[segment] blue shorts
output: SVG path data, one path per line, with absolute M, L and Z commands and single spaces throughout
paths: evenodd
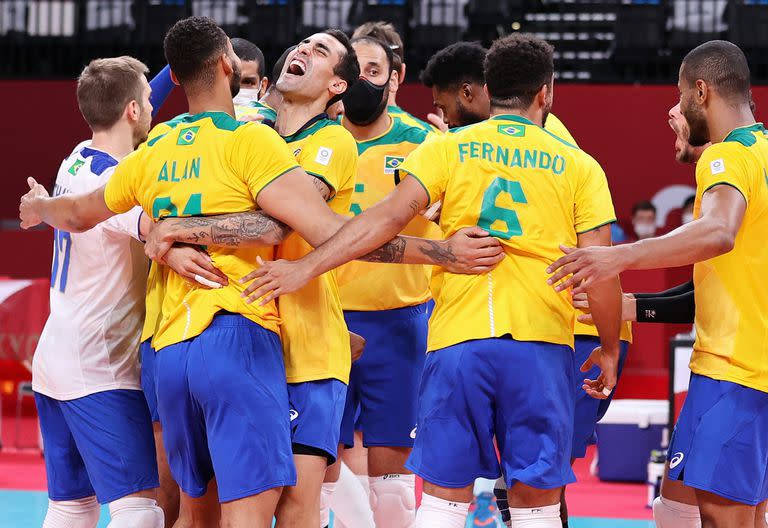
M 303 446 L 322 451 L 328 459 L 329 465 L 335 463 L 338 448 L 340 427 L 345 405 L 347 385 L 336 379 L 326 379 L 301 383 L 289 384 L 288 388 L 293 449 L 295 454 L 307 454 L 300 449 Z
M 95 495 L 102 505 L 140 491 L 159 487 L 154 437 L 148 409 L 142 392 L 138 390 L 107 390 L 72 400 L 60 401 L 36 392 L 35 398 L 44 446 L 49 499 L 56 501 L 75 500 Z
M 150 338 L 141 343 L 139 349 L 141 365 L 141 385 L 151 416 L 152 422 L 160 422 L 157 406 L 157 392 L 155 382 L 155 351 L 152 347 Z
M 575 362 L 574 366 L 575 398 L 575 414 L 574 431 L 571 458 L 582 458 L 586 456 L 587 446 L 597 443 L 597 436 L 595 430 L 596 423 L 605 415 L 612 400 L 615 389 L 607 399 L 597 399 L 590 396 L 582 389 L 583 379 L 595 379 L 600 373 L 599 367 L 594 367 L 585 373 L 580 371 L 582 365 L 596 347 L 600 346 L 600 341 L 598 337 L 577 335 L 575 339 Z M 620 345 L 618 372 L 619 380 L 623 369 L 628 351 L 629 343 L 621 340 Z
M 226 502 L 254 495 L 275 487 L 296 485 L 296 474 L 291 447 L 288 394 L 280 340 L 276 334 L 239 315 L 217 315 L 202 334 L 186 341 L 168 346 L 158 351 L 156 359 L 156 381 L 159 413 L 163 426 L 163 439 L 173 477 L 184 492 L 192 497 L 202 497 L 215 473 L 220 502 Z
M 428 354 L 419 396 L 418 428 L 414 448 L 406 466 L 428 482 L 450 488 L 460 488 L 472 484 L 477 477 L 496 479 L 503 472 L 508 489 L 518 482 L 540 489 L 553 489 L 575 481 L 569 458 L 574 423 L 574 354 L 569 346 L 537 342 L 520 342 L 507 337 L 467 341 Z M 499 456 L 494 445 L 494 436 L 497 440 Z
M 716 380 L 702 375 L 692 374 L 686 399 L 677 421 L 668 452 L 669 468 L 669 478 L 681 481 L 687 486 L 712 493 L 733 501 L 755 506 L 768 498 L 768 393 L 749 388 L 732 382 Z
M 358 428 L 363 430 L 364 446 L 412 447 L 416 423 L 418 388 L 425 359 L 428 321 L 425 304 L 390 310 L 369 312 L 353 311 L 344 312 L 349 330 L 367 339 L 362 358 L 352 364 L 350 380 L 341 430 L 340 441 L 348 447 L 352 447 L 357 413 Z

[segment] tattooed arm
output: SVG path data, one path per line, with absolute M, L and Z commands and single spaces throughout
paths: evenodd
M 242 282 L 253 281 L 243 292 L 251 301 L 264 296 L 263 303 L 302 287 L 310 279 L 351 260 L 369 254 L 397 235 L 419 211 L 427 206 L 429 198 L 423 186 L 413 176 L 407 176 L 389 195 L 377 204 L 347 222 L 328 240 L 306 256 L 296 261 L 281 260 L 268 262 L 243 278 Z M 480 239 L 475 237 L 486 233 L 478 228 L 471 228 L 460 236 L 487 244 L 494 240 L 496 246 L 483 247 L 473 252 L 468 273 L 481 273 L 493 269 L 503 258 L 504 254 L 496 240 L 488 237 Z M 436 258 L 442 261 L 451 261 L 451 253 L 446 253 L 441 246 L 449 241 L 432 241 L 420 247 L 419 252 L 423 258 Z M 387 250 L 391 253 L 381 258 L 398 259 L 406 250 L 400 246 L 389 246 Z

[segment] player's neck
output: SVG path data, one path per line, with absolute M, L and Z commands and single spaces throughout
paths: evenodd
M 230 89 L 228 83 L 219 82 L 211 88 L 198 91 L 186 91 L 188 102 L 188 110 L 189 114 L 193 115 L 210 112 L 223 112 L 228 114 L 234 118 L 235 114 L 233 101 Z
M 490 118 L 500 115 L 515 115 L 526 119 L 539 126 L 543 126 L 543 112 L 539 109 L 535 109 L 532 107 L 527 109 L 511 108 L 500 107 L 491 105 Z
M 756 122 L 749 105 L 741 105 L 735 108 L 724 104 L 715 106 L 710 110 L 711 116 L 707 123 L 709 129 L 709 133 L 712 143 L 717 143 L 721 142 L 735 129 L 752 125 Z
M 343 126 L 352 134 L 356 141 L 364 141 L 378 137 L 385 133 L 390 127 L 392 120 L 388 113 L 385 109 L 379 117 L 371 124 L 362 126 L 356 125 L 346 118 L 342 122 Z
M 396 97 L 396 92 L 394 92 L 390 91 L 387 104 L 389 106 L 397 106 Z
M 275 130 L 282 136 L 288 136 L 294 134 L 310 120 L 320 114 L 325 113 L 326 101 L 322 99 L 315 99 L 311 101 L 298 100 L 294 100 L 283 94 L 283 100 L 279 110 L 275 124 Z
M 118 161 L 135 150 L 133 133 L 131 129 L 127 124 L 118 123 L 108 130 L 94 132 L 91 139 L 91 148 L 104 152 L 108 154 Z

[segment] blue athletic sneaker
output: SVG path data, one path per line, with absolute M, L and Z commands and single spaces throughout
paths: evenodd
M 490 492 L 483 492 L 475 497 L 469 511 L 465 525 L 465 528 L 483 527 L 490 528 L 504 528 L 505 526 L 501 518 L 494 494 Z

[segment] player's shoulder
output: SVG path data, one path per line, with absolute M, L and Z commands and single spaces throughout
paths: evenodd
M 418 118 L 396 105 L 391 105 L 386 108 L 388 113 L 392 118 L 397 117 L 407 124 L 424 130 L 428 132 L 434 132 L 438 130 L 432 125 Z
M 563 140 L 574 147 L 578 148 L 578 145 L 570 132 L 562 121 L 554 114 L 550 113 L 547 118 L 545 123 L 544 130 Z
M 735 140 L 727 138 L 724 141 L 710 145 L 703 152 L 696 165 L 696 173 L 701 174 L 709 172 L 712 176 L 739 168 L 745 168 L 750 161 L 756 161 L 753 156 L 749 154 L 749 148 L 755 143 L 745 144 L 748 140 L 742 137 Z
M 431 132 L 425 128 L 412 123 L 400 116 L 396 116 L 390 115 L 393 122 L 390 132 L 387 135 L 391 143 L 412 143 L 419 144 L 423 142 L 430 136 Z
M 322 119 L 312 126 L 313 130 L 311 134 L 311 139 L 316 142 L 330 143 L 331 147 L 357 152 L 357 144 L 352 134 L 337 121 L 329 119 Z

